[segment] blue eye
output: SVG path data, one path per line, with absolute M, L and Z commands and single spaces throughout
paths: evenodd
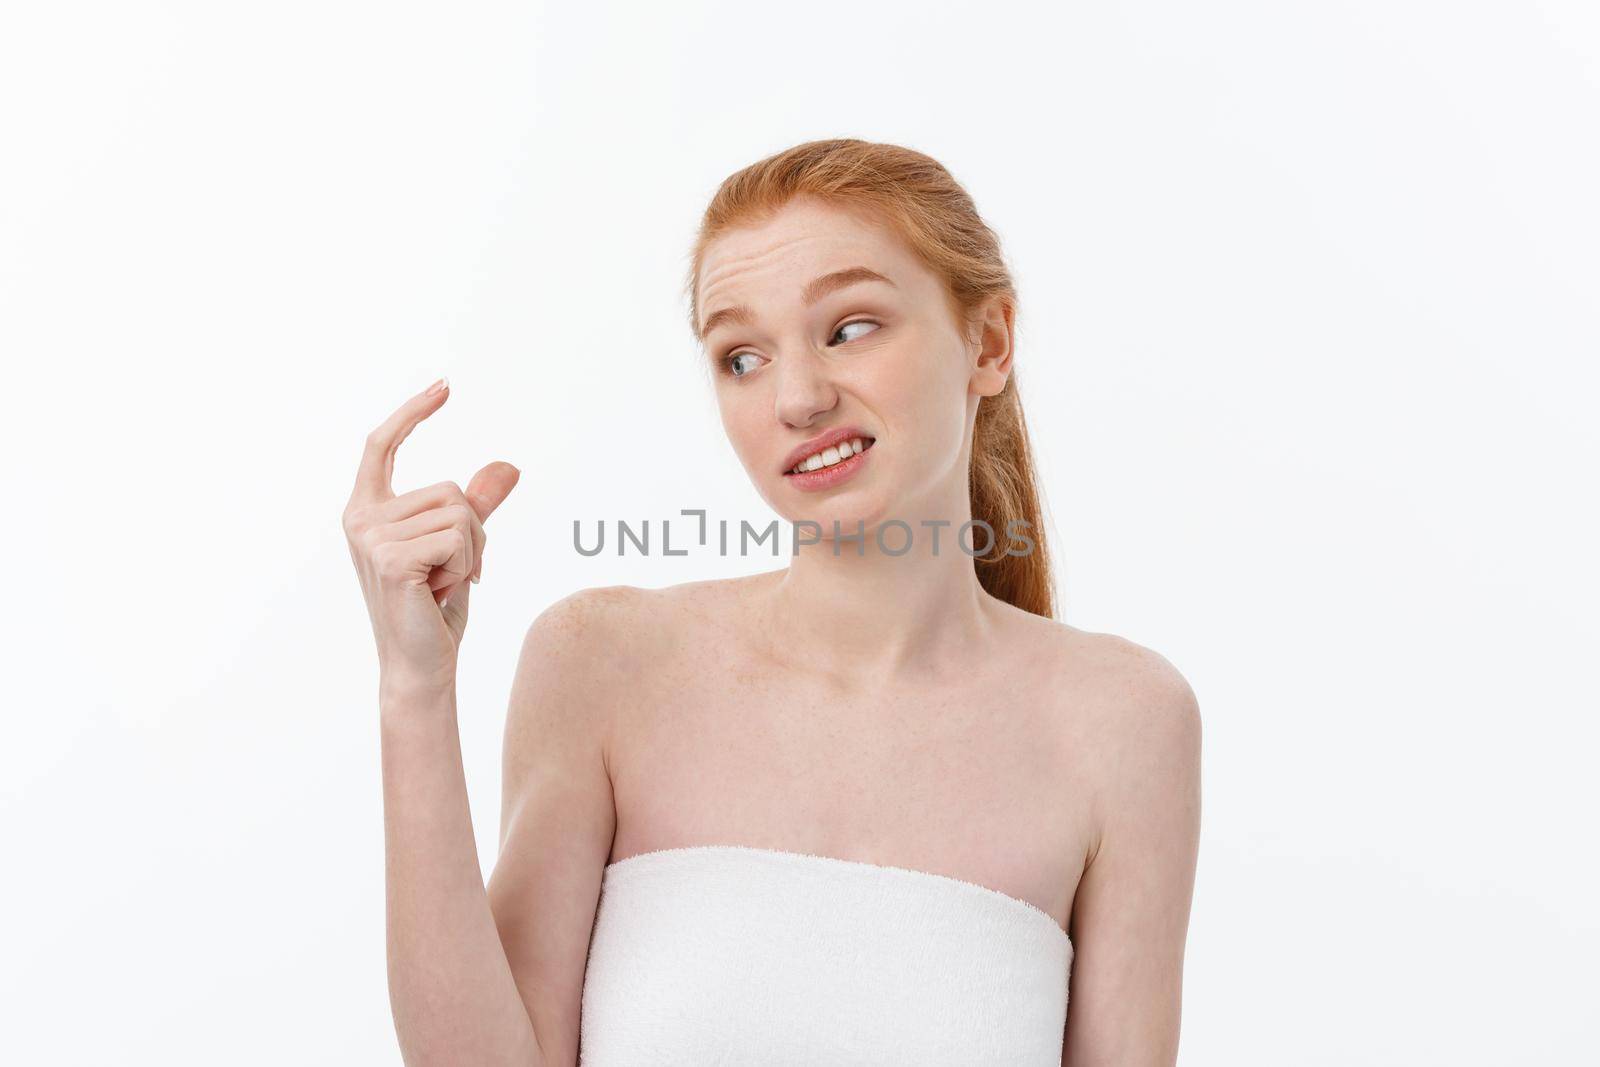
M 752 367 L 747 370 L 739 370 L 740 360 L 745 357 L 755 357 L 755 353 L 748 351 L 740 351 L 725 357 L 722 361 L 723 368 L 731 377 L 745 377 L 756 368 Z M 833 336 L 837 337 L 839 333 L 851 326 L 862 325 L 869 325 L 877 328 L 878 324 L 872 320 L 860 319 L 841 324 L 835 331 Z

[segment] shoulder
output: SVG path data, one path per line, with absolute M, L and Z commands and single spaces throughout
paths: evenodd
M 1187 680 L 1169 660 L 1157 652 L 1119 636 L 1068 629 L 1060 646 L 1061 674 L 1078 705 L 1074 742 L 1082 746 L 1081 761 L 1094 802 L 1097 852 L 1106 834 L 1155 838 L 1175 832 L 1196 833 L 1200 792 L 1202 724 L 1198 698 Z
M 1028 658 L 1038 669 L 1045 687 L 1059 696 L 1063 711 L 1095 720 L 1100 728 L 1143 733 L 1153 729 L 1182 735 L 1199 729 L 1199 703 L 1188 681 L 1168 659 L 1153 650 L 1117 635 L 1082 630 L 1057 620 L 1015 610 L 1013 620 L 1020 644 L 1031 650 Z
M 1083 630 L 1052 619 L 1031 616 L 1028 644 L 1041 681 L 1041 691 L 1050 694 L 1051 711 L 1076 769 L 1093 777 L 1101 795 L 1115 795 L 1131 788 L 1148 788 L 1148 775 L 1163 774 L 1181 790 L 1184 780 L 1197 776 L 1201 742 L 1201 717 L 1198 698 L 1184 675 L 1162 654 L 1120 636 Z
M 507 753 L 521 748 L 524 739 L 603 731 L 613 687 L 638 670 L 639 646 L 627 636 L 640 630 L 638 620 L 649 615 L 651 590 L 623 585 L 582 588 L 556 600 L 537 614 L 525 631 L 512 684 L 507 719 Z
M 1061 666 L 1091 690 L 1104 714 L 1144 732 L 1151 729 L 1184 734 L 1198 729 L 1200 716 L 1197 697 L 1187 680 L 1170 661 L 1156 651 L 1116 635 L 1087 632 L 1063 626 L 1066 633 L 1060 641 Z
M 609 749 L 622 716 L 652 703 L 650 695 L 703 656 L 705 647 L 715 647 L 719 638 L 707 628 L 726 621 L 730 606 L 737 604 L 738 578 L 649 588 L 621 584 L 580 588 L 548 605 L 529 623 L 516 667 L 506 725 L 507 756 L 554 736 L 586 737 Z
M 655 667 L 674 648 L 695 643 L 702 635 L 702 624 L 724 618 L 752 579 L 734 578 L 686 582 L 657 589 L 622 584 L 581 588 L 554 602 L 537 615 L 528 628 L 523 645 L 523 657 L 553 669 L 572 669 L 599 679 L 624 680 Z
M 627 584 L 581 588 L 553 602 L 539 613 L 529 626 L 525 641 L 541 645 L 581 647 L 613 633 L 631 619 L 648 610 L 652 591 Z
M 1198 700 L 1188 682 L 1173 664 L 1153 650 L 1116 635 L 1083 630 L 1055 620 L 1006 606 L 1012 628 L 1004 638 L 1011 648 L 1025 648 L 1027 664 L 1036 669 L 1044 689 L 1058 695 L 1063 712 L 1083 713 L 1102 722 L 1107 729 L 1118 725 L 1141 732 L 1153 728 L 1182 734 L 1199 728 Z

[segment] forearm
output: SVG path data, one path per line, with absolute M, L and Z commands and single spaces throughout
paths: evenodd
M 381 687 L 380 706 L 386 861 L 387 946 L 390 999 L 402 1054 L 407 1065 L 460 1064 L 503 1064 L 536 1067 L 542 1063 L 530 1018 L 515 983 L 489 905 L 472 826 L 457 724 L 454 689 L 436 690 L 390 682 Z

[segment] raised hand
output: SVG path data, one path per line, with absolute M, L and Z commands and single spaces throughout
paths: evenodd
M 351 497 L 343 515 L 343 525 L 371 618 L 383 677 L 436 688 L 453 684 L 461 640 L 466 622 L 470 584 L 479 581 L 486 535 L 482 524 L 516 486 L 521 472 L 508 462 L 494 461 L 476 472 L 464 492 L 455 482 L 443 482 L 397 496 L 392 488 L 394 461 L 399 445 L 421 421 L 439 409 L 450 394 L 443 378 L 428 390 L 411 398 L 368 435 Z

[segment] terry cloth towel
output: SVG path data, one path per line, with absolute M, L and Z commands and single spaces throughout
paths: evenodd
M 1042 909 L 996 890 L 949 876 L 837 858 L 737 845 L 708 845 L 663 849 L 626 858 L 605 868 L 588 958 L 581 1012 L 580 1063 L 585 1067 L 746 1064 L 785 1065 L 869 1064 L 1059 1066 L 1062 1051 L 1073 948 L 1068 934 Z

